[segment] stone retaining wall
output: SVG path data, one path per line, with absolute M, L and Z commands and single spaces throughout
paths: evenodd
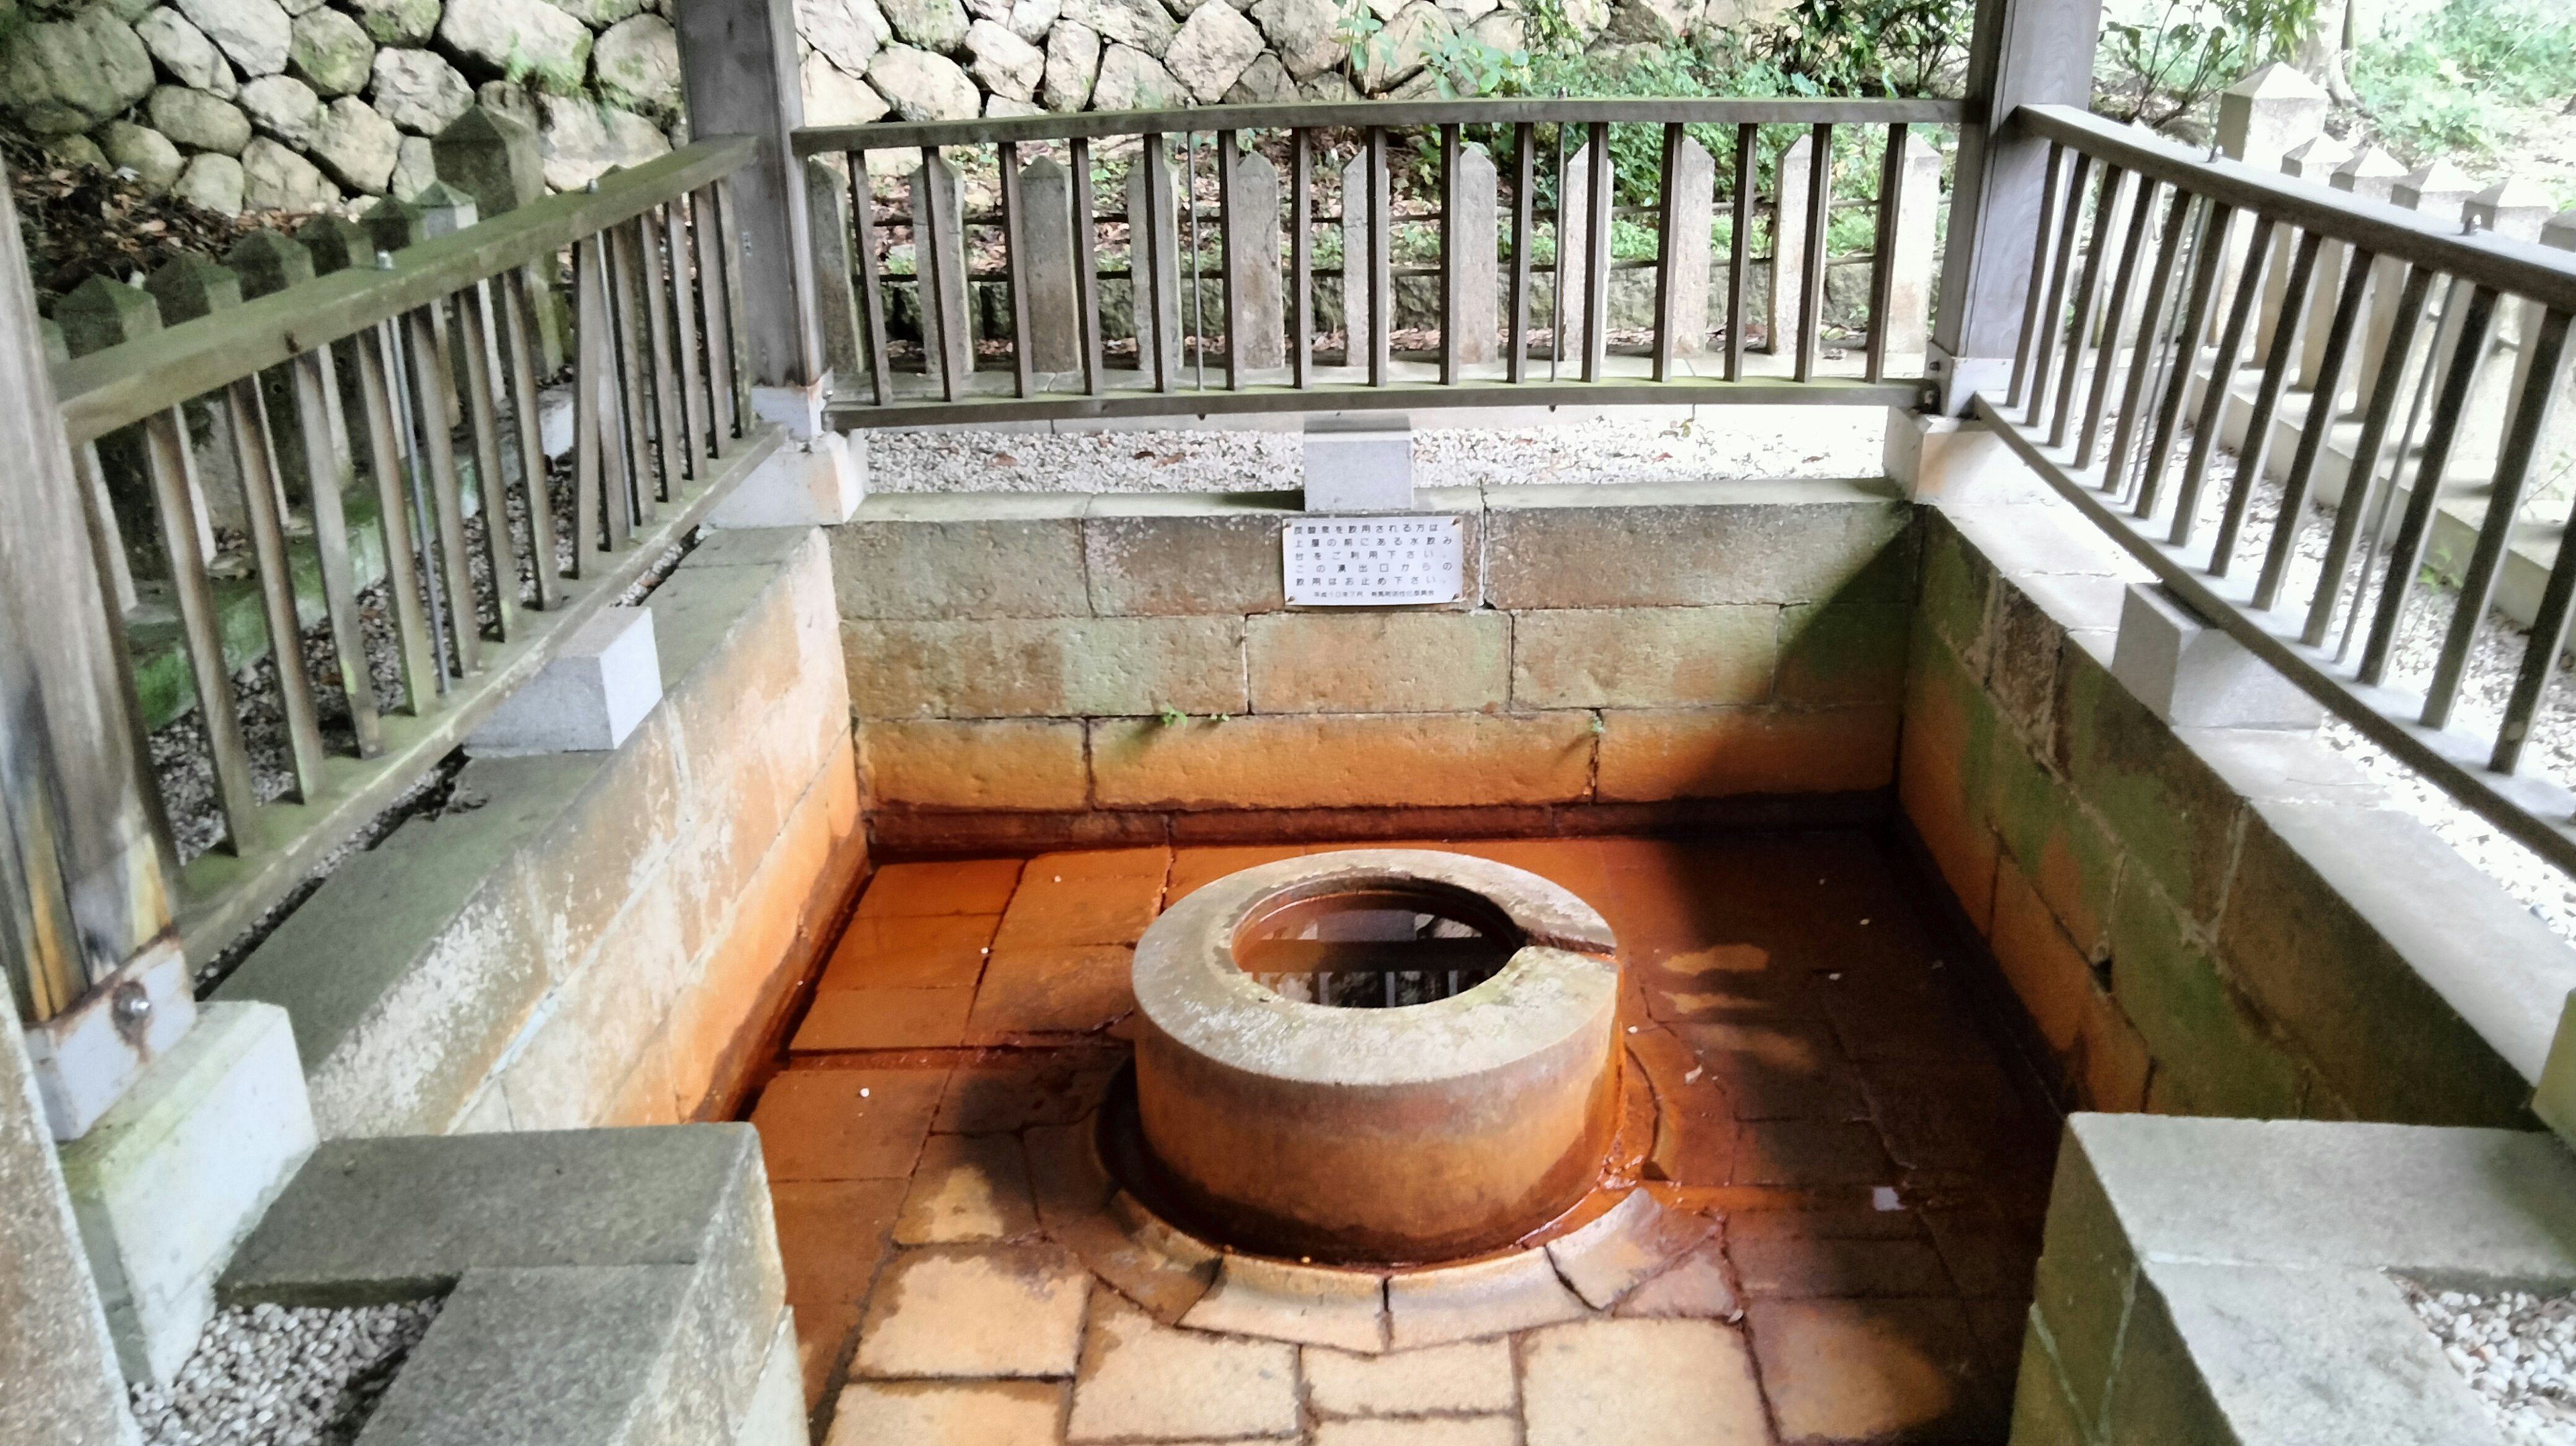
M 1419 828 L 1442 810 L 1478 810 L 1485 824 L 1548 831 L 1566 810 L 1628 809 L 1627 822 L 1674 801 L 1864 793 L 1890 784 L 1915 559 L 1911 509 L 1883 482 L 1704 483 L 1428 490 L 1419 505 L 1467 518 L 1469 573 L 1464 602 L 1439 609 L 1287 610 L 1282 594 L 1280 537 L 1296 493 L 1132 496 L 898 496 L 871 498 L 850 523 L 831 529 L 844 648 L 876 838 L 909 845 L 1216 835 L 1232 830 Z
M 824 546 L 809 530 L 716 533 L 650 596 L 666 695 L 617 751 L 473 760 L 445 814 L 408 823 L 379 848 L 351 859 L 216 991 L 216 999 L 265 999 L 288 1008 L 324 1137 L 566 1128 L 721 1117 L 744 1065 L 769 1044 L 763 1033 L 831 931 L 863 864 L 857 786 Z
M 2168 727 L 2110 674 L 2125 587 L 2144 575 L 2058 500 L 1925 509 L 1922 601 L 1913 632 L 1899 788 L 1903 808 L 2018 997 L 2072 1104 L 2097 1110 L 2535 1127 L 2526 1105 L 2576 971 L 2576 952 L 2310 732 Z
M 386 193 L 407 201 L 435 179 L 430 142 L 479 100 L 537 130 L 548 187 L 574 191 L 612 167 L 639 164 L 686 138 L 672 0 L 180 0 L 106 0 L 106 4 L 28 6 L 26 20 L 0 47 L 0 103 L 12 123 L 67 158 L 132 170 L 143 184 L 226 214 L 249 210 L 315 211 Z

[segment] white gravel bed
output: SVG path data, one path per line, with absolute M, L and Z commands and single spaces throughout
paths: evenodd
M 353 1441 L 404 1360 L 435 1318 L 441 1301 L 431 1300 L 356 1308 L 298 1308 L 264 1305 L 219 1311 L 169 1390 L 138 1384 L 129 1393 L 145 1446 L 338 1446 Z
M 1713 423 L 1660 411 L 1523 428 L 1430 428 L 1414 435 L 1415 481 L 1423 487 L 1622 483 L 1747 478 L 1875 477 L 1882 474 L 1882 409 L 1739 408 L 1746 415 Z M 1170 429 L 1048 433 L 957 430 L 890 431 L 869 438 L 870 488 L 878 493 L 1110 493 L 1292 490 L 1302 485 L 1302 438 L 1296 431 Z
M 2459 1371 L 2500 1426 L 2506 1440 L 2520 1446 L 2576 1446 L 2576 1368 L 2576 1295 L 2540 1296 L 2524 1292 L 2477 1293 L 2429 1290 L 2401 1281 L 2418 1318 L 2441 1344 L 2444 1356 Z

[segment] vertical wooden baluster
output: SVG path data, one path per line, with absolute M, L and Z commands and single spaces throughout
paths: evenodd
M 2485 350 L 2498 301 L 2497 289 L 2478 285 L 2470 295 L 2428 431 L 2417 474 L 2397 538 L 2392 545 L 2372 627 L 2357 674 L 2359 681 L 2370 686 L 2383 683 L 2414 579 L 2421 566 L 2449 460 Z M 2284 337 L 2296 331 L 2286 323 L 2275 330 Z M 2282 317 L 2295 316 L 2285 303 Z
M 2078 237 L 2083 228 L 2085 187 L 2093 160 L 2088 154 L 2077 151 L 2062 198 L 2060 225 L 2054 257 L 2047 269 L 2047 293 L 2036 320 L 2037 331 L 2030 374 L 2028 409 L 2023 420 L 2024 427 L 2037 427 L 2044 416 L 2067 289 Z
M 1605 121 L 1592 121 L 1587 146 L 1588 185 L 1586 195 L 1588 214 L 1585 224 L 1585 318 L 1582 378 L 1585 382 L 1600 381 L 1607 350 L 1608 310 L 1614 183 L 1609 150 L 1609 124 Z
M 2308 646 L 2322 646 L 2337 609 L 2359 529 L 2380 487 L 2379 467 L 2404 381 L 2405 366 L 2435 273 L 2428 266 L 2408 265 L 2371 393 L 2322 564 L 2320 578 L 2301 637 Z M 2357 589 L 2353 603 L 2357 609 L 2363 598 Z M 2562 556 L 2576 555 L 2576 549 L 2562 548 Z M 2533 647 L 2542 634 L 2535 627 Z
M 1568 133 L 1569 122 L 1560 119 L 1555 126 L 1554 175 L 1557 203 L 1553 210 L 1551 228 L 1552 236 L 1549 383 L 1558 381 L 1565 350 L 1564 321 L 1569 305 L 1565 294 L 1568 269 L 1566 237 Z
M 1303 391 L 1311 385 L 1313 266 L 1312 241 L 1312 135 L 1301 127 L 1291 132 L 1291 248 L 1292 294 L 1290 300 L 1292 385 Z
M 2560 385 L 2572 315 L 2566 311 L 2549 310 L 2526 340 L 2531 361 L 2503 441 L 2478 540 L 2466 573 L 2420 721 L 2429 728 L 2447 727 L 2479 627 L 2484 621 L 2543 438 L 2549 434 L 2550 417 Z M 2333 396 L 2331 373 L 2315 395 Z M 2346 318 L 2338 314 L 2335 324 L 2339 333 L 2350 329 Z M 2359 272 L 2364 254 L 2355 247 L 2353 269 Z M 2358 288 L 2347 283 L 2347 295 Z
M 1457 309 L 1462 284 L 1460 272 L 1465 260 L 1456 244 L 1460 204 L 1458 182 L 1460 127 L 1455 123 L 1444 123 L 1440 128 L 1440 155 L 1441 159 L 1440 288 L 1441 345 L 1439 356 L 1439 379 L 1442 385 L 1453 385 L 1461 379 L 1461 338 Z
M 845 152 L 849 169 L 855 252 L 859 275 L 862 316 L 875 404 L 883 407 L 892 404 L 892 366 L 886 329 L 885 310 L 877 251 L 878 235 L 872 179 L 867 168 L 865 151 Z M 1077 174 L 1083 174 L 1078 159 Z
M 1088 139 L 1076 137 L 1070 141 L 1073 209 L 1073 257 L 1085 394 L 1095 396 L 1102 395 L 1105 387 L 1103 347 L 1098 290 L 1097 257 L 1097 210 Z M 1131 311 L 1134 293 L 1131 264 Z
M 628 524 L 618 537 L 623 542 L 633 529 L 649 523 L 653 516 L 653 464 L 646 408 L 646 387 L 634 237 L 628 225 L 618 225 L 605 233 L 608 246 L 609 316 L 614 329 L 621 414 L 625 436 L 627 467 L 625 512 L 612 508 L 611 516 Z
M 431 307 L 421 307 L 406 315 L 408 338 L 407 365 L 412 384 L 412 402 L 423 462 L 422 484 L 429 492 L 435 515 L 449 635 L 460 677 L 480 670 L 480 626 L 470 567 L 452 439 L 445 423 L 444 399 L 455 391 L 446 353 L 439 345 Z
M 2254 596 L 2254 607 L 2268 612 L 2276 605 L 2286 572 L 2304 528 L 2307 501 L 2317 463 L 2333 427 L 2331 415 L 2317 415 L 2303 428 L 2276 510 L 2274 529 Z M 2310 397 L 2329 401 L 2340 394 L 2342 377 L 2360 319 L 2364 299 L 2376 256 L 2357 245 L 2348 249 L 2343 277 L 2315 374 L 2316 386 Z
M 1206 355 L 1208 336 L 1204 320 L 1203 251 L 1201 242 L 1200 209 L 1196 196 L 1197 131 L 1183 132 L 1183 164 L 1180 200 L 1186 222 L 1185 244 L 1189 259 L 1187 329 L 1194 344 L 1189 350 L 1195 390 L 1206 390 Z
M 1517 385 L 1525 380 L 1528 345 L 1529 299 L 1533 254 L 1535 200 L 1534 173 L 1535 136 L 1533 123 L 1524 121 L 1514 125 L 1514 200 L 1509 307 L 1509 347 L 1507 355 L 1507 381 Z
M 2166 310 L 2174 279 L 2182 270 L 2182 253 L 2191 234 L 2188 222 L 2197 197 L 2177 186 L 2171 201 L 2150 275 L 2150 283 L 2119 412 L 2114 438 L 2106 461 L 2103 491 L 2116 499 L 2122 496 L 2138 427 L 2152 397 L 2148 384 L 2170 337 Z
M 2064 164 L 2064 145 L 2052 141 L 2048 154 L 2037 221 L 2025 311 L 2005 405 L 2007 410 L 2022 407 L 2049 330 L 2044 321 L 2043 299 L 2052 268 L 2048 265 L 2051 228 L 2058 220 Z
M 1013 322 L 1012 350 L 1015 396 L 1025 399 L 1034 393 L 1033 363 L 1030 340 L 1031 328 L 1025 262 L 1019 229 L 1025 219 L 1021 196 L 1017 144 L 1006 141 L 997 143 L 1001 220 L 1007 285 Z
M 612 454 L 604 444 L 609 418 L 601 403 L 608 389 L 603 245 L 597 234 L 576 241 L 575 434 L 573 576 L 595 577 L 605 562 L 600 509 L 611 484 Z M 710 295 L 719 289 L 712 268 L 701 266 L 702 285 Z M 721 324 L 721 302 L 709 307 L 710 327 Z M 719 412 L 716 429 L 720 452 L 728 431 Z M 712 232 L 706 209 L 700 211 L 701 239 Z M 719 353 L 711 376 L 724 371 Z M 702 263 L 709 248 L 701 246 Z
M 1832 175 L 1831 124 L 1816 124 L 1812 129 L 1812 155 L 1804 232 L 1803 276 L 1800 295 L 1799 339 L 1792 379 L 1801 383 L 1812 380 L 1821 343 L 1822 315 L 1826 274 L 1826 246 Z
M 1243 325 L 1244 283 L 1232 241 L 1238 204 L 1237 185 L 1237 131 L 1222 130 L 1215 133 L 1215 165 L 1219 204 L 1218 233 L 1221 257 L 1221 287 L 1227 343 L 1224 384 L 1228 390 L 1240 390 L 1245 334 Z
M 727 363 L 730 372 L 733 409 L 730 421 L 737 436 L 748 436 L 754 425 L 751 403 L 752 380 L 748 359 L 748 335 L 738 320 L 745 316 L 743 271 L 745 251 L 730 177 L 717 180 L 715 187 L 724 264 L 722 271 L 729 324 Z
M 1724 378 L 1730 382 L 1741 381 L 1751 235 L 1755 211 L 1755 174 L 1758 146 L 1759 123 L 1747 122 L 1737 126 L 1733 171 L 1732 219 L 1730 240 Z
M 1369 330 L 1369 385 L 1380 388 L 1388 384 L 1391 357 L 1392 291 L 1391 251 L 1394 237 L 1390 208 L 1391 202 L 1386 133 L 1383 127 L 1369 127 L 1366 138 L 1369 236 L 1368 276 Z M 1345 255 L 1344 263 L 1347 268 L 1352 259 Z
M 1137 163 L 1146 167 L 1146 214 L 1141 224 L 1130 215 L 1130 257 L 1131 297 L 1141 295 L 1151 319 L 1153 389 L 1166 393 L 1178 390 L 1178 331 L 1177 259 L 1174 253 L 1178 241 L 1173 178 L 1163 135 L 1151 134 L 1145 136 Z M 1142 312 L 1134 326 L 1140 349 L 1145 345 L 1149 327 Z M 1140 294 L 1134 281 L 1140 265 L 1145 269 L 1147 284 Z
M 397 640 L 407 712 L 418 718 L 436 710 L 439 687 L 431 630 L 423 611 L 418 539 L 414 533 L 404 471 L 405 444 L 401 443 L 389 357 L 395 342 L 392 323 L 384 323 L 355 339 L 356 381 L 370 448 L 370 467 L 377 493 L 379 529 L 386 561 L 386 594 Z
M 649 209 L 636 218 L 636 257 L 644 293 L 645 331 L 652 388 L 653 434 L 657 447 L 659 499 L 667 502 L 682 498 L 686 461 L 692 450 L 677 397 L 678 385 L 672 358 L 673 335 L 666 278 L 662 269 L 663 246 L 659 211 Z
M 693 232 L 696 246 L 699 299 L 703 314 L 714 452 L 719 458 L 731 453 L 734 444 L 732 419 L 736 411 L 732 317 L 725 278 L 731 270 L 719 221 L 719 206 L 713 185 L 696 192 L 692 199 Z M 578 560 L 594 545 L 587 533 L 575 549 Z
M 2228 393 L 2258 302 L 2276 228 L 2273 218 L 2257 214 L 2248 242 L 2244 266 L 2218 346 L 2204 375 L 2210 379 L 2204 386 L 2202 404 L 2196 416 L 2193 443 L 2177 490 L 2176 510 L 2167 541 L 2173 546 L 2188 546 L 2196 527 L 2199 500 L 2210 457 L 2216 445 Z
M 2232 564 L 2234 550 L 2256 485 L 2265 470 L 2274 418 L 2291 369 L 2299 329 L 2293 325 L 2276 326 L 2237 463 L 2237 470 L 2224 508 L 2208 568 L 2212 576 L 2224 578 Z M 2307 307 L 2323 235 L 2313 230 L 2303 233 L 2291 267 L 2287 296 L 2303 316 Z M 2212 387 L 2224 386 L 2224 377 L 2213 376 Z
M 1869 329 L 1866 352 L 1865 379 L 1871 383 L 1883 382 L 1894 289 L 1894 255 L 1896 248 L 1897 224 L 1902 201 L 1910 126 L 1901 122 L 1889 126 L 1876 209 L 1873 248 Z
M 328 346 L 298 354 L 289 367 L 307 473 L 317 561 L 323 590 L 326 615 L 360 757 L 375 757 L 382 751 L 381 727 L 356 600 L 356 586 L 343 503 L 344 490 L 354 483 L 354 468 L 345 428 L 336 416 L 337 384 Z
M 477 475 L 479 509 L 483 523 L 483 550 L 496 606 L 496 638 L 505 641 L 512 636 L 517 612 L 518 578 L 513 528 L 508 515 L 506 486 L 501 474 L 501 441 L 496 388 L 489 361 L 494 330 L 488 282 L 477 282 L 471 291 L 457 293 L 459 351 L 464 358 L 465 380 L 463 389 Z
M 258 583 L 286 729 L 296 797 L 305 804 L 319 801 L 325 752 L 307 668 L 283 526 L 284 491 L 259 380 L 255 376 L 233 382 L 226 388 L 226 401 L 240 473 L 247 522 L 258 573 Z
M 1674 345 L 1674 308 L 1676 297 L 1673 272 L 1678 246 L 1678 218 L 1675 201 L 1684 128 L 1678 122 L 1663 126 L 1658 208 L 1658 241 L 1653 349 L 1650 374 L 1655 382 L 1668 382 Z
M 2132 514 L 2143 521 L 2155 515 L 2165 471 L 2200 349 L 2200 339 L 2209 334 L 2210 313 L 2228 247 L 2226 242 L 2234 227 L 2235 207 L 2213 200 L 2206 208 L 2193 265 L 2194 277 L 2181 328 L 2173 336 L 2176 375 L 2172 384 L 2162 392 L 2155 431 L 2146 451 L 2144 473 Z
M 145 432 L 159 535 L 182 628 L 182 634 L 214 776 L 216 802 L 226 824 L 228 847 L 238 855 L 250 846 L 256 802 L 254 777 L 223 654 L 221 621 L 203 557 L 195 543 L 199 531 L 193 501 L 199 488 L 185 421 L 178 408 L 147 418 Z
M 678 418 L 687 477 L 702 482 L 712 477 L 712 469 L 708 467 L 710 411 L 703 389 L 692 266 L 687 224 L 687 197 L 675 197 L 667 207 L 663 234 L 669 283 L 668 298 L 678 374 Z
M 2490 762 L 2491 769 L 2509 774 L 2517 771 L 2528 732 L 2568 640 L 2568 620 L 2576 602 L 2576 546 L 2562 538 L 2525 648 Z M 2552 381 L 2563 361 L 2569 318 L 2564 312 L 2547 313 L 2536 333 L 2534 364 L 2528 371 L 2520 406 L 2528 410 L 2537 402 L 2544 410 L 2530 431 L 2535 438 L 2550 434 L 2547 411 L 2558 385 Z M 2517 415 L 2514 437 L 2522 436 L 2523 420 Z M 2392 360 L 2405 354 L 2393 346 L 2387 354 Z M 2386 371 L 2403 370 L 2391 365 Z
M 2075 416 L 2075 396 L 2084 371 L 2082 362 L 2094 329 L 2103 270 L 2112 251 L 2111 239 L 2102 230 L 2113 222 L 2127 174 L 2120 166 L 2104 165 L 2098 186 L 2093 232 L 2085 248 L 2084 261 L 2070 304 L 2070 317 L 2065 334 L 2063 369 L 2058 378 L 2058 393 L 2046 444 L 2052 448 L 2065 446 Z
M 534 352 L 528 272 L 514 269 L 498 278 L 504 363 L 514 423 L 513 432 L 527 511 L 529 548 L 534 586 L 534 606 L 541 610 L 555 609 L 562 601 L 549 469 L 543 447 L 540 394 Z M 692 342 L 683 337 L 682 357 L 689 361 Z M 692 376 L 684 392 L 695 390 Z
M 2118 258 L 2115 262 L 2108 305 L 2100 323 L 2100 338 L 2084 421 L 2075 439 L 2075 466 L 2079 471 L 2090 466 L 2096 454 L 2098 436 L 2107 407 L 2129 311 L 2130 294 L 2143 260 L 2147 231 L 2158 183 L 2141 174 L 2137 181 Z

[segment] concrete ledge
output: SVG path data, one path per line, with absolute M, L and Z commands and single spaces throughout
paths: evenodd
M 328 1142 L 270 1210 L 221 1282 L 227 1302 L 350 1303 L 449 1293 L 448 1305 L 397 1377 L 364 1434 L 369 1443 L 776 1442 L 773 1368 L 784 1309 L 784 1279 L 757 1138 L 747 1125 Z M 739 1428 L 771 1420 L 757 1437 Z
M 2576 1156 L 2549 1134 L 2305 1122 L 2254 1122 L 2079 1114 L 2068 1121 L 2016 1399 L 2013 1446 L 2099 1446 L 2142 1441 L 2231 1441 L 2243 1446 L 2350 1441 L 2484 1444 L 2498 1429 L 2403 1300 L 2392 1274 L 2434 1285 L 2559 1290 L 2576 1281 Z
M 2576 979 L 2576 952 L 2312 734 L 2301 730 L 2170 726 L 2111 672 L 2121 602 L 2139 571 L 2060 502 L 1935 508 L 1928 518 L 1899 783 L 1909 820 L 2005 968 L 2070 1100 L 2091 1107 L 2524 1127 L 2560 1006 Z

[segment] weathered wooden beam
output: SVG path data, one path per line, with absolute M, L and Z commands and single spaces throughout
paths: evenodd
M 815 297 L 813 258 L 805 185 L 789 138 L 804 124 L 793 0 L 681 0 L 673 14 L 679 35 L 684 99 L 694 135 L 750 135 L 758 151 L 735 177 L 734 198 L 740 246 L 735 258 L 744 268 L 744 315 L 738 319 L 752 386 L 808 387 L 821 380 L 825 365 Z

